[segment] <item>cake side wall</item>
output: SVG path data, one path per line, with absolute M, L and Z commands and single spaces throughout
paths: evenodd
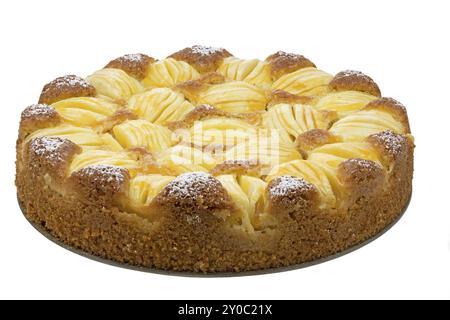
M 163 213 L 160 220 L 151 222 L 132 213 L 125 212 L 116 207 L 108 208 L 82 202 L 74 195 L 63 194 L 50 187 L 47 179 L 23 159 L 19 140 L 17 151 L 17 168 L 16 183 L 18 191 L 18 197 L 28 219 L 45 227 L 49 233 L 66 244 L 100 257 L 132 265 L 179 271 L 219 272 L 230 271 L 245 271 L 292 265 L 322 258 L 338 252 L 357 244 L 373 236 L 395 220 L 403 211 L 410 197 L 412 189 L 413 159 L 413 145 L 409 145 L 405 159 L 401 164 L 395 166 L 384 191 L 379 196 L 370 199 L 360 198 L 349 209 L 346 216 L 329 212 L 319 212 L 313 215 L 295 214 L 281 220 L 276 229 L 248 236 L 240 230 L 235 230 L 213 217 L 197 221 L 169 211 Z M 164 210 L 162 207 L 153 210 Z

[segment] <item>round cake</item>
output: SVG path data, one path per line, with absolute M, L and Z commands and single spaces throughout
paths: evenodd
M 111 61 L 103 68 L 84 79 L 74 75 L 59 77 L 44 86 L 38 102 L 22 111 L 17 148 L 16 182 L 19 202 L 27 218 L 67 246 L 101 258 L 134 266 L 165 270 L 209 273 L 250 271 L 295 265 L 328 257 L 357 245 L 378 234 L 397 219 L 406 207 L 412 191 L 413 143 L 405 107 L 398 101 L 382 96 L 379 88 L 372 78 L 358 71 L 346 70 L 333 75 L 321 70 L 310 60 L 301 55 L 279 51 L 263 60 L 237 58 L 225 49 L 193 45 L 159 60 L 143 54 L 128 54 Z

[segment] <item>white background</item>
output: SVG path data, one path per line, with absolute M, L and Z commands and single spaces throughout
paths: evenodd
M 204 298 L 245 299 L 354 298 L 450 298 L 450 215 L 448 203 L 450 198 L 449 155 L 449 92 L 450 88 L 449 9 L 447 1 L 284 1 L 280 0 L 260 1 L 161 1 L 18 1 L 0 1 L 0 84 L 1 100 L 0 135 L 2 143 L 0 161 L 0 298 L 98 298 L 199 299 Z M 201 44 L 225 47 L 236 56 L 264 58 L 279 49 L 303 54 L 324 70 L 334 73 L 347 68 L 360 70 L 372 76 L 379 84 L 384 95 L 394 97 L 407 105 L 413 133 L 416 139 L 414 194 L 409 208 L 402 220 L 386 234 L 371 244 L 346 256 L 311 268 L 269 275 L 221 279 L 189 278 L 156 275 L 121 269 L 85 259 L 53 244 L 37 232 L 25 221 L 17 205 L 14 181 L 15 141 L 22 108 L 36 102 L 43 85 L 58 76 L 73 72 L 83 77 L 102 67 L 111 59 L 126 53 L 142 52 L 160 58 L 192 44 Z

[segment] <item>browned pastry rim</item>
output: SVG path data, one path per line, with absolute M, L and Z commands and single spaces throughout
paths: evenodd
M 201 273 L 197 272 L 183 271 L 179 272 L 175 271 L 144 267 L 130 264 L 117 262 L 109 259 L 102 258 L 97 255 L 90 254 L 85 251 L 67 244 L 54 236 L 54 235 L 41 224 L 39 224 L 29 219 L 19 200 L 20 208 L 28 222 L 39 232 L 48 239 L 61 247 L 87 258 L 113 266 L 144 272 L 173 276 L 192 277 L 225 277 L 248 276 L 290 271 L 310 267 L 341 257 L 354 251 L 376 240 L 390 230 L 402 218 L 408 207 L 410 201 L 409 199 L 402 212 L 394 221 L 372 237 L 360 243 L 336 253 L 319 259 L 294 265 L 283 267 L 271 268 L 253 271 L 232 272 Z
M 195 46 L 180 51 L 160 61 L 143 54 L 127 55 L 115 59 L 85 80 L 73 75 L 58 78 L 45 86 L 38 103 L 30 106 L 22 112 L 17 144 L 16 181 L 19 203 L 25 216 L 36 228 L 53 241 L 85 256 L 144 271 L 160 270 L 190 274 L 232 275 L 283 270 L 311 265 L 352 251 L 377 237 L 397 221 L 407 207 L 412 191 L 414 144 L 405 107 L 395 99 L 382 97 L 378 86 L 370 77 L 355 71 L 340 72 L 334 77 L 318 69 L 314 63 L 300 55 L 278 52 L 264 61 L 233 58 L 226 49 Z M 247 151 L 239 142 L 216 139 L 209 145 L 200 140 L 187 140 L 181 133 L 195 136 L 196 124 L 210 125 L 213 129 L 234 128 L 248 144 L 252 130 L 273 130 L 279 135 L 277 159 L 263 152 L 246 159 Z M 173 159 L 183 159 L 182 150 L 206 156 L 209 162 L 176 164 Z M 235 152 L 238 158 L 227 158 Z M 209 148 L 217 145 L 220 152 Z

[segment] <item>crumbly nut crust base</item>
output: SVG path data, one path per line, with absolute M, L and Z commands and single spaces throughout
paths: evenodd
M 376 198 L 368 199 L 363 198 L 350 209 L 347 217 L 323 213 L 308 216 L 294 213 L 281 217 L 283 221 L 276 230 L 268 230 L 264 233 L 257 233 L 254 238 L 245 237 L 241 232 L 225 226 L 220 220 L 212 216 L 206 221 L 194 216 L 190 218 L 168 211 L 161 213 L 163 218 L 154 224 L 135 214 L 124 212 L 116 208 L 102 208 L 81 202 L 76 198 L 63 196 L 50 188 L 42 176 L 36 175 L 28 167 L 17 174 L 18 197 L 28 219 L 43 226 L 54 236 L 69 245 L 100 257 L 122 263 L 166 270 L 204 272 L 237 272 L 287 266 L 311 261 L 337 253 L 361 242 L 376 234 L 394 221 L 401 213 L 408 201 L 412 191 L 413 155 L 411 146 L 405 165 L 392 175 L 389 188 Z

